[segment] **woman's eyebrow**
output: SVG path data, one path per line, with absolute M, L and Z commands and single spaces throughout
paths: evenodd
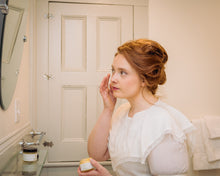
M 111 65 L 112 69 L 116 69 L 122 71 L 127 71 L 127 69 L 123 67 L 121 67 L 115 68 L 112 64 L 112 67 Z
M 127 69 L 122 67 L 119 67 L 118 70 L 127 71 Z

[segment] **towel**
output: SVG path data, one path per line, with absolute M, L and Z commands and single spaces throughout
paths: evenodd
M 209 133 L 206 123 L 205 119 L 201 119 L 201 125 L 203 137 L 205 149 L 207 156 L 209 162 L 211 162 L 215 161 L 220 160 L 220 138 L 216 138 L 212 139 L 209 138 Z M 218 125 L 220 125 L 219 123 Z
M 209 133 L 209 137 L 212 139 L 216 138 L 220 138 L 220 116 L 204 116 L 205 122 Z
M 208 161 L 207 151 L 205 147 L 204 141 L 204 137 L 203 133 L 202 126 L 204 126 L 204 119 L 193 119 L 192 122 L 194 126 L 195 126 L 197 130 L 195 130 L 192 134 L 192 138 L 190 141 L 189 146 L 191 150 L 192 154 L 193 171 L 194 170 L 204 170 L 219 169 L 220 167 L 220 160 L 218 160 L 211 162 Z

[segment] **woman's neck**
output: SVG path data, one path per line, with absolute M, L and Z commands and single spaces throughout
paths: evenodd
M 128 115 L 130 116 L 128 117 L 133 117 L 134 114 L 141 111 L 145 110 L 149 108 L 153 105 L 158 101 L 158 97 L 157 97 L 150 92 L 148 91 L 144 91 L 140 96 L 133 98 L 135 99 L 130 99 L 128 100 L 130 104 L 131 107 Z

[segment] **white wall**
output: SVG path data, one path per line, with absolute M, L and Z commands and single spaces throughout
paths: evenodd
M 157 41 L 163 45 L 167 50 L 169 57 L 167 67 L 167 83 L 161 90 L 164 100 L 182 111 L 190 118 L 198 118 L 204 115 L 220 115 L 220 43 L 220 1 L 218 0 L 149 0 L 149 38 Z M 194 172 L 189 175 L 195 176 L 215 176 L 220 175 L 220 170 L 211 170 L 213 171 Z
M 220 43 L 219 45 L 220 38 L 220 0 L 159 0 L 149 0 L 149 37 L 159 42 L 167 49 L 169 57 L 167 68 L 167 75 L 168 79 L 167 84 L 164 89 L 167 101 L 183 111 L 191 118 L 200 116 L 204 114 L 213 114 L 220 115 Z

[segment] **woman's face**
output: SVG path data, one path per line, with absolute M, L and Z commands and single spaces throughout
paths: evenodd
M 118 98 L 133 99 L 137 97 L 141 92 L 143 88 L 144 84 L 144 83 L 140 78 L 138 74 L 135 70 L 135 69 L 131 67 L 131 66 L 127 61 L 123 55 L 119 54 L 113 59 L 112 69 L 111 86 L 113 91 L 113 95 Z

